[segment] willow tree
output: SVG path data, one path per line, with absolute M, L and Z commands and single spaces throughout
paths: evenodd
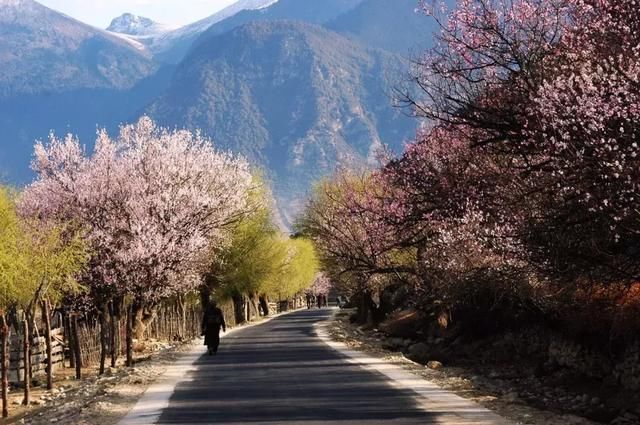
M 277 292 L 280 299 L 292 297 L 302 293 L 312 286 L 316 275 L 319 270 L 319 262 L 317 254 L 313 244 L 310 240 L 302 238 L 292 238 L 286 242 L 287 255 L 287 259 L 283 265 L 277 280 L 273 283 L 278 285 L 272 290 Z
M 222 290 L 222 294 L 233 299 L 237 322 L 242 322 L 247 319 L 246 304 L 246 298 L 252 303 L 254 310 L 258 310 L 257 299 L 264 314 L 268 316 L 268 295 L 265 290 L 279 273 L 287 257 L 284 240 L 282 236 L 273 223 L 271 212 L 262 201 L 253 212 L 248 215 L 233 228 L 229 245 L 214 258 L 213 272 Z
M 30 288 L 29 296 L 20 303 L 24 317 L 23 325 L 24 331 L 24 353 L 30 352 L 31 329 L 35 321 L 34 316 L 37 306 L 41 307 L 45 333 L 45 340 L 47 356 L 47 389 L 53 389 L 51 327 L 50 320 L 51 302 L 57 303 L 66 295 L 78 294 L 83 289 L 78 280 L 88 258 L 85 245 L 80 235 L 68 231 L 67 225 L 36 220 L 22 219 L 20 228 L 22 236 L 24 241 L 22 245 L 23 255 L 26 267 L 25 271 L 18 279 L 21 287 Z M 29 382 L 26 373 L 24 386 L 25 392 L 25 404 L 29 403 Z M 25 355 L 25 368 L 30 367 L 30 358 Z M 78 348 L 77 344 L 74 348 L 77 354 Z M 79 369 L 76 376 L 80 377 Z
M 20 285 L 20 278 L 27 270 L 26 258 L 22 249 L 22 235 L 13 197 L 7 189 L 0 187 L 0 322 L 1 360 L 0 364 L 2 395 L 2 417 L 8 417 L 8 378 L 9 360 L 8 341 L 10 337 L 10 327 L 8 326 L 7 315 L 8 310 L 19 303 L 25 302 L 31 297 L 31 288 L 27 285 Z
M 269 300 L 275 298 L 281 299 L 290 297 L 301 292 L 312 285 L 314 277 L 318 269 L 318 264 L 313 246 L 307 241 L 291 239 L 277 228 L 274 222 L 269 193 L 260 177 L 254 177 L 254 187 L 249 196 L 250 212 L 232 227 L 229 243 L 223 248 L 211 253 L 211 263 L 208 279 L 212 285 L 209 289 L 217 289 L 220 296 L 233 299 L 237 323 L 244 322 L 251 315 L 247 309 L 248 304 L 256 313 L 260 308 L 265 316 L 269 314 Z

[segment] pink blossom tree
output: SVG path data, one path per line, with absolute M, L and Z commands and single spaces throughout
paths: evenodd
M 226 237 L 225 227 L 243 215 L 247 206 L 247 196 L 252 180 L 246 161 L 215 150 L 208 139 L 188 131 L 171 131 L 157 127 L 149 118 L 144 117 L 137 124 L 123 126 L 118 137 L 113 139 L 104 131 L 99 131 L 93 155 L 86 155 L 77 140 L 71 136 L 61 139 L 51 136 L 49 145 L 37 144 L 33 165 L 40 178 L 26 189 L 21 208 L 31 214 L 73 221 L 84 231 L 93 253 L 90 273 L 87 277 L 97 303 L 103 311 L 106 301 L 130 295 L 129 335 L 135 324 L 138 335 L 142 335 L 147 321 L 153 318 L 153 308 L 158 301 L 174 294 L 191 290 L 199 284 L 199 269 L 201 256 L 210 250 L 211 244 L 221 243 Z
M 361 321 L 372 320 L 377 316 L 377 307 L 373 301 L 374 295 L 378 294 L 394 279 L 409 280 L 415 273 L 415 248 L 406 245 L 398 232 L 383 218 L 387 213 L 397 215 L 396 206 L 383 183 L 376 175 L 340 172 L 331 180 L 325 181 L 318 186 L 314 196 L 309 200 L 304 214 L 299 223 L 299 230 L 313 240 L 319 253 L 326 273 L 341 290 L 359 299 L 359 315 Z
M 309 289 L 308 292 L 313 294 L 317 296 L 318 295 L 328 295 L 328 294 L 332 287 L 331 279 L 324 273 L 318 273 L 315 278 L 312 285 Z
M 574 20 L 551 62 L 556 69 L 532 95 L 523 132 L 529 144 L 537 147 L 545 161 L 544 174 L 548 182 L 546 191 L 540 184 L 530 184 L 539 190 L 543 213 L 536 219 L 531 234 L 535 245 L 543 248 L 542 257 L 563 270 L 568 279 L 588 275 L 602 283 L 624 281 L 631 283 L 636 282 L 640 273 L 634 248 L 638 243 L 638 193 L 640 181 L 638 150 L 640 107 L 640 54 L 637 47 L 640 42 L 640 19 L 633 1 L 596 0 L 575 2 Z
M 491 207 L 505 218 L 519 220 L 520 239 L 527 247 L 533 263 L 557 279 L 575 280 L 578 276 L 608 280 L 623 279 L 633 283 L 638 277 L 637 261 L 628 255 L 637 243 L 633 226 L 637 187 L 636 138 L 638 98 L 638 18 L 635 2 L 606 0 L 463 0 L 446 16 L 422 1 L 423 10 L 436 18 L 441 28 L 437 46 L 426 53 L 416 64 L 415 79 L 425 95 L 420 99 L 409 99 L 416 113 L 434 120 L 436 126 L 445 126 L 450 140 L 464 140 L 477 156 L 489 155 L 511 180 L 504 185 L 493 182 L 493 194 L 483 193 L 483 208 Z M 461 191 L 477 202 L 477 189 Z

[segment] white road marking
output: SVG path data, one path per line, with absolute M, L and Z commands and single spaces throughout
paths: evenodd
M 330 337 L 327 328 L 331 322 L 318 322 L 314 326 L 316 333 L 321 340 L 333 349 L 345 355 L 350 363 L 359 365 L 365 369 L 383 374 L 388 378 L 391 385 L 400 389 L 411 390 L 416 393 L 419 406 L 427 412 L 440 414 L 436 418 L 437 423 L 463 425 L 461 424 L 488 425 L 498 424 L 502 425 L 513 424 L 512 422 L 470 400 L 465 399 L 449 391 L 442 389 L 434 383 L 410 372 L 395 364 L 382 362 L 381 359 L 373 357 L 361 352 L 350 349 L 346 344 L 335 341 Z

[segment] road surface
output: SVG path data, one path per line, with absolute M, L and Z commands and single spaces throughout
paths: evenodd
M 285 315 L 260 325 L 236 331 L 223 339 L 217 356 L 209 356 L 203 352 L 191 367 L 185 370 L 174 386 L 167 405 L 160 410 L 154 421 L 161 424 L 423 424 L 431 423 L 482 424 L 506 423 L 496 416 L 451 394 L 445 393 L 445 402 L 432 403 L 437 409 L 425 407 L 424 398 L 409 388 L 403 388 L 382 373 L 354 362 L 343 353 L 329 346 L 318 336 L 315 325 L 327 320 L 333 312 L 329 310 L 308 310 Z

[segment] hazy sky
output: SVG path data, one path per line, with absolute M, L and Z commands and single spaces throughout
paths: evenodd
M 103 28 L 107 26 L 113 18 L 127 12 L 148 17 L 157 21 L 178 26 L 193 22 L 213 14 L 224 7 L 233 3 L 237 0 L 38 0 L 40 3 L 87 23 Z

